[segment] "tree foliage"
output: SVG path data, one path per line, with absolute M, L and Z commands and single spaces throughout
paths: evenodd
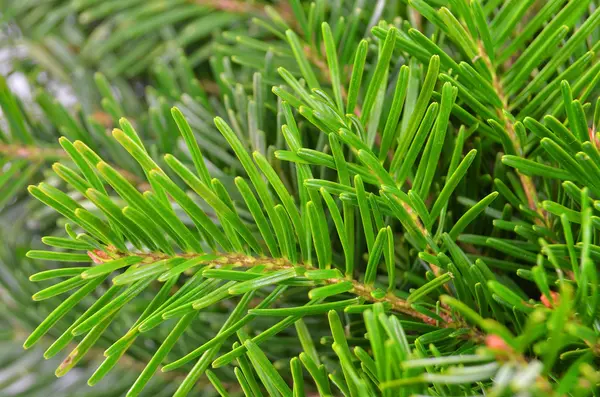
M 179 397 L 201 392 L 225 395 L 466 396 L 595 396 L 600 382 L 600 285 L 598 281 L 600 188 L 600 104 L 598 100 L 600 12 L 597 1 L 427 0 L 361 2 L 292 0 L 270 5 L 232 1 L 57 1 L 9 3 L 6 14 L 30 56 L 15 63 L 14 72 L 25 73 L 38 89 L 32 104 L 21 101 L 1 79 L 0 102 L 5 120 L 0 136 L 2 216 L 29 232 L 5 244 L 0 271 L 9 303 L 3 315 L 12 325 L 11 339 L 26 331 L 25 349 L 44 344 L 44 358 L 63 357 L 55 373 L 60 378 L 79 365 L 92 366 L 87 384 L 134 396 L 154 390 Z M 62 106 L 40 82 L 41 72 L 72 86 L 80 106 Z M 135 362 L 127 377 L 111 383 L 120 362 Z

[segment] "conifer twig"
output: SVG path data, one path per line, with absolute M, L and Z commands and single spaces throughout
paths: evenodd
M 461 321 L 454 321 L 449 315 L 439 314 L 447 321 L 443 323 L 413 309 L 408 301 L 388 292 L 381 298 L 374 298 L 375 288 L 371 285 L 367 285 L 357 280 L 344 278 L 330 278 L 322 280 L 325 284 L 332 285 L 347 281 L 351 281 L 353 285 L 351 292 L 368 302 L 380 302 L 388 304 L 391 310 L 422 321 L 426 324 L 438 326 L 444 328 L 463 328 L 468 326 Z M 311 264 L 293 264 L 288 260 L 284 258 L 256 257 L 240 254 L 218 253 L 219 258 L 202 262 L 207 266 L 217 268 L 227 265 L 244 268 L 251 268 L 259 265 L 263 265 L 272 270 L 279 270 L 294 269 L 299 266 L 307 270 L 315 270 Z M 91 258 L 97 263 L 103 263 L 104 261 L 122 259 L 132 255 L 141 257 L 150 262 L 176 258 L 194 259 L 205 254 L 183 253 L 173 256 L 160 252 L 141 253 L 135 252 L 112 252 L 109 257 L 104 251 L 95 250 L 88 253 Z M 474 327 L 471 331 L 470 338 L 477 342 L 482 342 L 484 335 Z
M 514 129 L 514 125 L 505 114 L 509 108 L 508 98 L 505 94 L 503 85 L 498 76 L 497 71 L 491 61 L 489 56 L 486 52 L 483 45 L 480 41 L 478 46 L 479 54 L 484 61 L 492 76 L 492 85 L 503 105 L 503 108 L 496 108 L 497 116 L 503 121 L 505 130 L 518 156 L 523 157 L 523 150 Z M 528 203 L 530 209 L 539 213 L 546 222 L 545 212 L 539 207 L 536 202 L 538 196 L 536 187 L 531 177 L 516 170 L 524 190 Z

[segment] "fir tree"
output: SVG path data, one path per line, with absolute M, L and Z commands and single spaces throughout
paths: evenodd
M 600 3 L 595 0 L 533 0 L 283 1 L 271 4 L 238 1 L 22 0 L 5 3 L 3 48 L 20 50 L 0 84 L 0 165 L 0 216 L 4 225 L 0 253 L 0 291 L 6 304 L 0 316 L 8 325 L 2 341 L 1 373 L 24 368 L 0 383 L 6 394 L 110 395 L 385 396 L 597 396 L 600 383 L 600 236 L 600 114 L 599 87 Z M 18 73 L 36 89 L 31 101 L 23 100 L 7 84 Z M 57 86 L 70 89 L 77 103 L 68 106 L 55 99 Z M 42 357 L 57 364 L 52 375 Z M 55 379 L 70 374 L 69 384 Z

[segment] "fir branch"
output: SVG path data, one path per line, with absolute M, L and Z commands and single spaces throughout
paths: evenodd
M 463 328 L 467 327 L 463 321 L 456 321 L 445 315 L 444 322 L 440 323 L 439 321 L 412 309 L 410 303 L 390 292 L 380 297 L 376 297 L 376 290 L 374 286 L 365 284 L 350 278 L 329 278 L 319 280 L 328 285 L 335 285 L 349 280 L 354 287 L 349 291 L 367 302 L 381 302 L 388 305 L 391 310 L 422 321 L 427 324 L 435 325 L 444 328 Z M 214 253 L 219 258 L 201 262 L 208 268 L 218 269 L 230 265 L 234 267 L 246 268 L 250 269 L 262 265 L 271 270 L 285 270 L 302 268 L 304 271 L 317 270 L 312 264 L 292 263 L 287 259 L 283 258 L 255 257 L 233 253 Z M 202 259 L 206 254 L 183 253 L 173 256 L 160 252 L 126 252 L 110 251 L 107 258 L 107 252 L 96 250 L 88 253 L 95 263 L 100 264 L 110 260 L 124 259 L 132 256 L 144 258 L 144 262 L 150 263 L 178 258 L 191 259 Z M 483 341 L 483 336 L 478 330 L 473 329 L 469 336 L 475 342 Z
M 478 50 L 479 48 L 479 55 L 484 61 L 491 73 L 492 77 L 492 84 L 502 104 L 502 108 L 497 108 L 496 112 L 498 116 L 503 122 L 505 130 L 518 156 L 523 157 L 524 151 L 518 137 L 515 132 L 513 123 L 508 116 L 510 107 L 501 81 L 498 75 L 498 73 L 489 56 L 486 52 L 483 43 L 479 41 Z M 538 194 L 534 183 L 531 177 L 522 173 L 517 171 L 522 185 L 526 195 L 529 208 L 539 213 L 546 225 L 548 220 L 544 210 L 538 207 L 537 200 Z M 536 222 L 540 221 L 538 218 Z
M 598 286 L 600 167 L 598 147 L 600 67 L 596 55 L 600 12 L 595 1 L 421 1 L 385 6 L 383 1 L 363 3 L 361 10 L 342 2 L 283 0 L 269 6 L 256 2 L 197 0 L 164 5 L 161 1 L 101 4 L 94 0 L 76 5 L 50 0 L 47 16 L 36 6 L 9 5 L 7 15 L 15 15 L 39 64 L 64 79 L 88 67 L 103 69 L 90 86 L 79 80 L 82 108 L 73 113 L 42 91 L 36 98 L 46 118 L 42 127 L 0 79 L 0 102 L 8 130 L 0 132 L 0 156 L 7 161 L 0 179 L 0 201 L 9 221 L 26 196 L 17 194 L 34 176 L 46 178 L 28 191 L 62 218 L 50 217 L 43 241 L 51 250 L 30 249 L 26 266 L 0 260 L 0 291 L 24 307 L 23 314 L 44 313 L 24 345 L 28 349 L 49 332 L 63 332 L 43 355 L 56 355 L 76 338 L 83 337 L 56 373 L 62 376 L 97 346 L 106 344 L 105 359 L 88 382 L 97 384 L 123 356 L 146 362 L 128 393 L 136 397 L 160 368 L 185 375 L 168 381 L 176 397 L 188 395 L 205 374 L 221 395 L 232 378 L 246 395 L 383 395 L 591 395 L 598 384 L 600 290 Z M 58 136 L 69 156 L 59 155 L 53 169 L 65 183 L 37 170 L 40 163 L 55 159 L 51 141 Z M 142 169 L 144 177 L 132 181 L 125 170 Z M 24 269 L 41 288 L 19 279 Z M 50 45 L 35 43 L 36 36 L 56 38 Z M 142 97 L 135 85 L 152 81 Z M 42 222 L 45 211 L 24 216 Z M 120 125 L 108 140 L 104 128 Z M 37 267 L 39 260 L 50 261 L 50 267 Z M 120 116 L 132 115 L 136 127 Z

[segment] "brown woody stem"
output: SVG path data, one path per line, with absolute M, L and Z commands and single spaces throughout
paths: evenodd
M 437 313 L 446 321 L 440 324 L 439 321 L 413 309 L 407 301 L 389 292 L 380 298 L 374 298 L 375 287 L 349 278 L 332 278 L 320 281 L 330 285 L 348 281 L 352 282 L 353 286 L 352 293 L 368 302 L 381 302 L 387 304 L 392 311 L 420 320 L 424 323 L 444 328 L 465 328 L 470 327 L 461 321 L 453 320 L 449 313 Z M 231 265 L 235 267 L 249 268 L 259 265 L 263 265 L 270 269 L 277 270 L 283 270 L 301 267 L 307 270 L 316 270 L 309 264 L 294 264 L 284 258 L 256 257 L 240 254 L 222 253 L 218 259 L 206 261 L 206 265 L 217 268 L 227 265 Z M 114 252 L 109 256 L 103 252 L 96 250 L 88 254 L 98 262 L 122 258 L 128 255 L 135 255 L 145 258 L 146 263 L 173 258 L 175 257 L 159 252 L 145 253 L 128 253 Z M 478 329 L 473 329 L 469 338 L 478 341 L 483 341 L 483 335 Z M 191 253 L 183 253 L 176 256 L 182 258 L 191 259 L 205 254 Z

